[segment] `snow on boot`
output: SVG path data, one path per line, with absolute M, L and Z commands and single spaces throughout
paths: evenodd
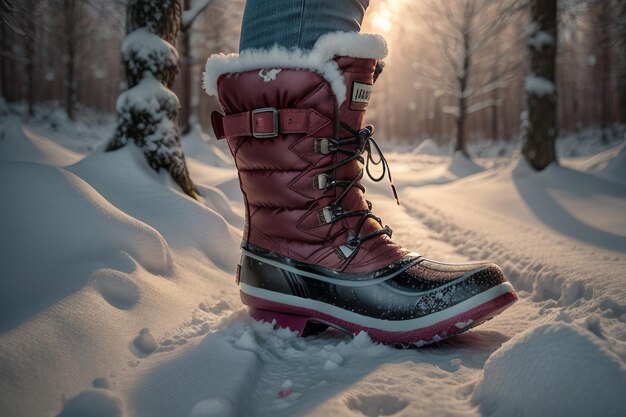
M 362 123 L 374 81 L 381 68 L 378 61 L 387 55 L 385 40 L 377 35 L 350 33 L 331 33 L 321 37 L 310 52 L 280 48 L 246 51 L 239 55 L 214 55 L 207 61 L 203 84 L 209 94 L 217 94 L 226 115 L 214 112 L 211 120 L 218 139 L 226 138 L 236 163 L 246 210 L 246 219 L 238 277 L 242 301 L 248 306 L 253 317 L 287 327 L 303 336 L 330 326 L 355 334 L 365 330 L 373 340 L 394 344 L 425 344 L 458 334 L 494 316 L 518 299 L 500 268 L 492 263 L 450 264 L 435 262 L 405 249 L 391 240 L 392 231 L 373 213 L 360 182 L 365 174 L 379 182 L 390 170 L 372 135 L 373 128 Z M 382 168 L 382 176 L 372 175 L 372 164 Z

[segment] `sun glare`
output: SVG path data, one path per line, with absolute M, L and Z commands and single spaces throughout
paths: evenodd
M 390 12 L 387 10 L 382 10 L 376 14 L 373 18 L 372 23 L 375 28 L 385 32 L 388 32 L 391 28 Z

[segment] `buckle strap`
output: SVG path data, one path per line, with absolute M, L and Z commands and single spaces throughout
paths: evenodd
M 257 138 L 273 138 L 281 134 L 300 133 L 310 135 L 331 123 L 329 119 L 313 109 L 290 109 L 260 108 L 249 111 L 228 115 L 223 115 L 218 112 L 213 112 L 211 116 L 212 123 L 217 139 L 229 137 L 251 136 Z

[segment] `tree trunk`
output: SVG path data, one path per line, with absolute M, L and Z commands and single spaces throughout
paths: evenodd
M 26 63 L 25 67 L 27 88 L 27 93 L 28 113 L 31 118 L 34 114 L 35 97 L 34 78 L 34 73 L 35 67 L 34 62 L 36 53 L 35 49 L 36 31 L 35 17 L 33 12 L 33 15 L 27 17 L 26 44 Z M 34 3 L 33 6 L 37 6 Z
M 0 98 L 6 98 L 5 96 L 7 89 L 5 86 L 8 81 L 8 75 L 6 67 L 6 59 L 3 53 L 0 53 Z M 8 47 L 6 39 L 8 34 L 4 24 L 0 24 L 0 45 L 1 51 L 7 51 Z
M 610 88 L 612 64 L 611 61 L 611 26 L 610 6 L 607 1 L 598 2 L 599 12 L 598 25 L 597 30 L 599 31 L 597 40 L 600 53 L 599 54 L 600 104 L 600 121 L 603 143 L 607 143 L 610 135 L 609 130 L 611 119 L 611 103 Z
M 35 85 L 34 87 L 35 81 L 35 40 L 29 37 L 26 42 L 26 64 L 25 68 L 26 76 L 26 99 L 28 103 L 28 115 L 32 117 L 35 113 Z
M 466 111 L 465 98 L 461 98 L 459 101 L 459 114 L 457 118 L 457 134 L 456 141 L 454 149 L 455 152 L 460 152 L 464 155 L 469 158 L 469 154 L 466 149 L 466 144 L 465 125 L 467 116 Z
M 581 129 L 581 122 L 579 116 L 579 105 L 578 88 L 575 73 L 572 77 L 571 91 L 572 101 L 572 115 L 574 122 L 574 132 L 579 133 Z
M 491 107 L 491 135 L 493 141 L 498 140 L 499 134 L 499 92 L 499 88 L 494 88 L 492 95 L 493 104 Z
M 626 54 L 622 53 L 620 56 L 621 65 L 618 77 L 619 77 L 619 119 L 620 123 L 626 123 Z M 621 22 L 618 36 L 619 42 L 622 51 L 626 50 L 626 2 L 621 2 L 621 10 L 618 11 L 620 15 L 619 20 Z
M 74 120 L 74 101 L 75 95 L 74 91 L 75 83 L 75 54 L 72 46 L 68 45 L 68 56 L 66 65 L 65 88 L 65 104 L 67 116 L 70 120 Z M 67 42 L 71 44 L 73 42 L 69 41 Z
M 619 76 L 619 123 L 626 123 L 626 54 L 622 54 L 621 59 L 621 66 Z
M 468 158 L 470 157 L 467 150 L 465 130 L 465 126 L 467 118 L 467 91 L 469 80 L 469 76 L 471 65 L 470 36 L 470 32 L 467 26 L 463 33 L 464 51 L 462 74 L 458 77 L 459 85 L 458 112 L 457 123 L 457 136 L 454 151 L 456 152 L 460 152 Z
M 509 123 L 509 117 L 510 111 L 509 113 L 508 103 L 506 99 L 507 95 L 507 90 L 505 89 L 502 94 L 503 98 L 504 97 L 500 103 L 501 123 L 501 129 L 503 137 L 503 140 L 508 142 L 511 138 Z
M 183 134 L 186 134 L 190 129 L 190 120 L 192 112 L 192 61 L 191 38 L 191 24 L 190 26 L 181 30 L 181 82 L 182 86 L 181 109 L 180 127 Z M 184 0 L 184 10 L 190 9 L 191 0 Z
M 444 141 L 444 136 L 442 126 L 442 122 L 441 99 L 441 95 L 437 95 L 434 101 L 433 127 L 434 137 L 436 143 L 441 146 Z
M 66 37 L 65 41 L 66 45 L 66 67 L 64 83 L 65 97 L 65 107 L 67 116 L 70 120 L 74 120 L 74 103 L 75 93 L 74 89 L 75 85 L 75 46 L 76 48 L 73 32 L 74 28 L 70 27 L 65 27 Z M 65 25 L 70 25 L 74 24 L 74 18 L 77 6 L 75 0 L 64 0 Z
M 555 145 L 557 134 L 557 108 L 555 76 L 556 71 L 557 25 L 557 0 L 531 0 L 531 26 L 533 30 L 528 34 L 531 38 L 528 43 L 530 58 L 530 69 L 531 73 L 527 79 L 526 86 L 528 119 L 526 125 L 522 152 L 530 164 L 537 170 L 542 170 L 551 163 L 557 161 Z M 546 41 L 546 34 L 551 37 L 551 41 Z
M 495 83 L 491 97 L 492 101 L 491 112 L 491 136 L 493 141 L 498 140 L 499 134 L 500 134 L 499 129 L 500 122 L 499 118 L 500 94 L 500 88 L 499 83 L 502 77 L 500 69 L 500 61 L 501 57 L 500 50 L 500 43 L 496 41 L 495 46 L 492 68 L 491 83 Z
M 194 198 L 198 195 L 189 175 L 180 141 L 180 134 L 178 123 L 180 105 L 177 97 L 171 90 L 178 72 L 178 55 L 174 46 L 180 26 L 181 12 L 180 0 L 129 0 L 127 8 L 127 35 L 122 44 L 122 58 L 124 62 L 128 88 L 117 101 L 118 123 L 116 131 L 106 150 L 113 151 L 124 146 L 131 140 L 142 149 L 149 165 L 157 172 L 162 168 L 167 170 L 173 179 L 187 195 Z M 146 43 L 151 44 L 152 51 L 146 52 Z M 146 42 L 146 37 L 150 38 L 150 43 Z M 152 103 L 159 103 L 155 107 Z

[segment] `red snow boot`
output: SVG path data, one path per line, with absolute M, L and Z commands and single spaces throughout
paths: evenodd
M 246 219 L 238 277 L 242 299 L 255 319 L 271 321 L 305 335 L 330 326 L 355 334 L 364 330 L 376 341 L 397 344 L 425 344 L 458 334 L 494 316 L 511 305 L 517 297 L 498 266 L 490 263 L 450 264 L 435 262 L 407 250 L 391 240 L 392 231 L 371 210 L 371 203 L 365 199 L 361 180 L 365 174 L 379 182 L 389 171 L 386 161 L 372 135 L 373 128 L 362 123 L 379 65 L 378 61 L 387 55 L 385 40 L 376 35 L 352 33 L 333 33 L 321 37 L 311 52 L 293 51 L 277 48 L 266 51 L 247 51 L 239 55 L 216 55 L 207 61 L 204 83 L 209 94 L 217 94 L 226 115 L 214 112 L 211 120 L 217 138 L 226 138 L 236 163 L 246 210 Z M 382 166 L 382 176 L 372 176 L 370 165 Z

